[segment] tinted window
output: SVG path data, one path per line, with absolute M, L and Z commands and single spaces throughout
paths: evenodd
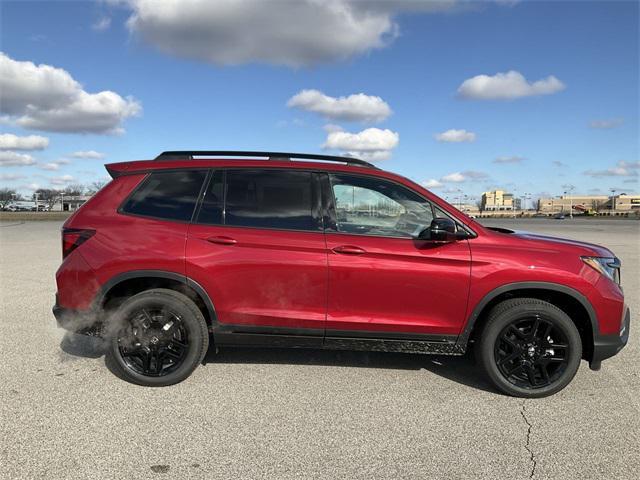
M 122 209 L 125 212 L 140 215 L 176 220 L 189 221 L 191 217 L 204 179 L 206 175 L 206 171 L 181 171 L 179 172 L 157 172 L 150 175 L 126 202 Z
M 272 228 L 302 230 L 314 230 L 318 228 L 312 214 L 313 204 L 312 199 L 311 172 L 281 171 L 228 171 L 226 178 L 225 225 L 231 225 L 264 228 Z
M 335 201 L 337 228 L 338 232 L 385 236 L 414 237 L 430 225 L 433 218 L 433 210 L 429 202 L 410 190 L 397 184 L 379 179 L 346 175 L 330 175 Z
M 204 197 L 202 203 L 198 216 L 198 223 L 211 224 L 222 224 L 223 222 L 223 171 L 214 171 L 208 186 L 204 193 Z

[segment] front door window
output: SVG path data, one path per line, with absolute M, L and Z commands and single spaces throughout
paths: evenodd
M 375 178 L 350 175 L 332 174 L 330 177 L 335 201 L 336 221 L 337 232 L 379 236 L 400 237 L 415 237 L 425 228 L 429 227 L 434 217 L 432 205 L 426 200 L 406 188 L 394 183 Z

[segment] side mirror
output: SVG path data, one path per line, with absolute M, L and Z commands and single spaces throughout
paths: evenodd
M 427 240 L 444 243 L 456 241 L 458 238 L 456 231 L 456 225 L 454 221 L 449 218 L 434 218 L 432 221 L 430 226 L 422 231 L 419 235 L 418 238 L 422 240 Z

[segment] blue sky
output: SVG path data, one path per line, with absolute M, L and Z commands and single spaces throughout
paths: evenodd
M 246 14 L 234 12 L 231 0 L 218 3 L 189 0 L 176 9 L 166 0 L 162 9 L 146 0 L 122 2 L 1 2 L 0 49 L 4 55 L 3 77 L 12 79 L 0 92 L 0 186 L 16 188 L 28 195 L 35 186 L 61 188 L 70 183 L 87 183 L 105 178 L 104 163 L 149 158 L 166 149 L 228 149 L 350 153 L 377 160 L 379 166 L 433 186 L 436 193 L 453 198 L 458 188 L 473 197 L 490 188 L 506 188 L 519 194 L 561 194 L 566 184 L 574 184 L 576 193 L 606 193 L 611 189 L 639 193 L 638 2 L 585 1 L 547 2 L 379 2 L 335 0 L 320 6 L 299 2 L 251 0 Z M 303 90 L 316 90 L 297 101 L 288 101 Z M 47 77 L 45 65 L 66 71 Z M 45 148 L 41 139 L 17 140 L 32 135 L 49 139 Z

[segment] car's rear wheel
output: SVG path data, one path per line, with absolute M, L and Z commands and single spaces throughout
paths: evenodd
M 110 319 L 108 356 L 111 363 L 121 377 L 133 383 L 148 386 L 167 386 L 181 382 L 189 376 L 202 360 L 207 351 L 209 340 L 206 322 L 200 310 L 189 298 L 177 292 L 166 289 L 152 289 L 133 296 L 122 303 Z
M 571 318 L 559 308 L 542 300 L 530 298 L 519 298 L 504 301 L 493 308 L 481 333 L 477 353 L 479 362 L 494 385 L 503 392 L 513 396 L 529 398 L 537 398 L 551 395 L 561 390 L 570 383 L 577 371 L 582 354 L 582 346 L 579 333 Z

